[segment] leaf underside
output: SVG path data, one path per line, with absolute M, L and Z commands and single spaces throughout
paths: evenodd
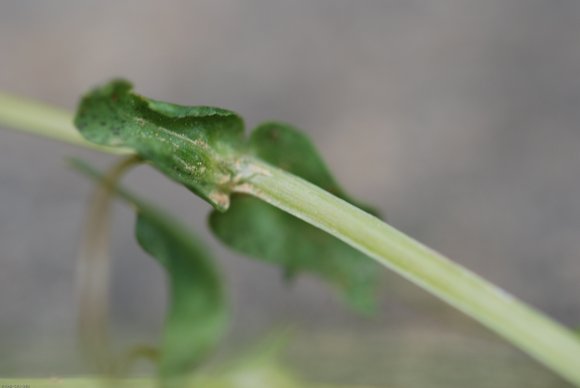
M 210 227 L 219 239 L 232 248 L 243 253 L 281 266 L 288 279 L 303 271 L 312 273 L 343 289 L 349 301 L 362 310 L 369 310 L 372 305 L 377 273 L 375 264 L 350 246 L 294 217 L 248 195 L 234 194 L 226 182 L 231 182 L 236 172 L 232 162 L 238 156 L 249 155 L 296 175 L 371 213 L 376 214 L 374 210 L 353 200 L 340 187 L 332 176 L 313 145 L 305 135 L 289 125 L 274 122 L 259 125 L 246 140 L 243 136 L 243 122 L 237 114 L 219 108 L 203 107 L 188 107 L 151 100 L 133 93 L 131 85 L 125 81 L 113 81 L 87 94 L 80 103 L 75 122 L 84 137 L 98 144 L 133 148 L 140 156 L 172 179 L 183 184 L 218 209 L 212 212 L 209 219 Z
M 227 181 L 232 172 L 220 160 L 229 153 L 231 148 L 242 141 L 244 127 L 242 119 L 234 113 L 223 109 L 203 106 L 190 107 L 148 99 L 132 92 L 132 86 L 128 81 L 117 80 L 95 89 L 82 98 L 75 117 L 75 125 L 86 139 L 100 145 L 131 148 L 143 158 L 170 178 L 182 184 L 206 200 L 215 207 L 224 210 L 228 205 L 221 200 L 225 197 L 220 191 L 228 189 L 220 186 L 220 182 Z

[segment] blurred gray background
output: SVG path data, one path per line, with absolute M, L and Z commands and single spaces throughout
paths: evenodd
M 0 89 L 73 110 L 80 95 L 93 86 L 118 76 L 132 80 L 140 94 L 184 104 L 216 105 L 240 112 L 249 128 L 266 119 L 289 121 L 310 134 L 341 183 L 353 194 L 377 206 L 388 215 L 389 222 L 567 324 L 580 327 L 580 1 L 343 1 L 339 0 L 295 1 L 136 1 L 0 1 Z M 411 386 L 462 385 L 462 370 L 487 376 L 482 386 L 513 386 L 523 378 L 529 386 L 563 386 L 560 380 L 474 323 L 391 273 L 385 273 L 379 312 L 373 319 L 360 318 L 342 304 L 336 293 L 314 279 L 304 276 L 292 287 L 285 286 L 275 268 L 233 254 L 208 235 L 204 224 L 209 206 L 153 171 L 140 167 L 125 181 L 185 220 L 208 239 L 226 277 L 235 323 L 226 344 L 249 344 L 271 329 L 289 324 L 298 329 L 289 358 L 314 377 Z M 66 157 L 77 155 L 103 167 L 114 161 L 112 157 L 2 129 L 0 141 L 0 375 L 59 375 L 83 372 L 75 347 L 75 261 L 91 184 L 66 166 Z M 133 243 L 131 212 L 121 205 L 116 208 L 113 252 L 115 256 L 113 322 L 119 341 L 154 341 L 161 325 L 166 298 L 162 272 Z M 328 371 L 308 371 L 305 353 L 329 361 Z M 351 362 L 354 348 L 363 345 L 356 357 L 372 354 L 374 358 L 357 369 Z M 352 369 L 336 368 L 341 361 Z

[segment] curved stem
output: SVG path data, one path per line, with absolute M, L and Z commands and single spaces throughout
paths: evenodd
M 257 160 L 253 160 L 245 168 L 246 181 L 236 191 L 253 195 L 329 233 L 371 257 L 384 266 L 391 269 L 495 331 L 574 384 L 580 387 L 580 342 L 572 332 L 475 274 L 430 249 L 375 217 L 359 209 L 302 179 Z
M 76 129 L 73 124 L 73 117 L 69 112 L 37 103 L 31 101 L 0 93 L 0 123 L 21 131 L 54 139 L 60 141 L 104 152 L 123 155 L 135 153 L 131 150 L 122 148 L 116 148 L 100 146 L 89 142 L 84 139 Z
M 337 237 L 418 285 L 482 323 L 516 345 L 580 388 L 580 342 L 573 333 L 540 312 L 528 306 L 475 274 L 435 252 L 383 222 L 325 191 L 297 177 L 254 159 L 250 159 L 250 163 L 233 167 L 241 168 L 240 176 L 244 178 L 242 183 L 236 187 L 235 191 L 253 195 Z M 21 130 L 109 153 L 132 154 L 130 150 L 97 146 L 87 142 L 73 129 L 71 116 L 65 112 L 0 94 L 0 121 Z
M 95 188 L 87 216 L 87 226 L 84 232 L 78 259 L 77 276 L 77 282 L 79 301 L 79 312 L 78 317 L 80 342 L 87 356 L 95 365 L 100 372 L 110 375 L 116 372 L 114 357 L 109 343 L 108 332 L 110 267 L 111 261 L 109 251 L 110 241 L 110 221 L 116 185 L 123 175 L 131 168 L 143 161 L 136 155 L 132 155 L 118 162 L 109 170 L 101 183 Z

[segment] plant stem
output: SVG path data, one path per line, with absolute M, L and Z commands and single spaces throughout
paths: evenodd
M 391 269 L 482 323 L 525 351 L 580 388 L 580 342 L 573 333 L 541 313 L 519 301 L 502 290 L 466 269 L 435 252 L 378 219 L 308 182 L 253 158 L 249 158 L 245 162 L 232 167 L 238 169 L 241 180 L 235 191 L 253 195 L 327 232 L 368 255 L 386 267 Z M 105 152 L 120 154 L 132 154 L 131 150 L 97 146 L 84 140 L 73 128 L 71 115 L 62 111 L 0 94 L 0 122 L 28 132 Z
M 105 175 L 99 185 L 95 189 L 87 214 L 87 221 L 78 258 L 77 277 L 77 283 L 79 299 L 78 306 L 78 329 L 82 349 L 97 371 L 111 377 L 121 373 L 109 340 L 108 323 L 111 255 L 109 251 L 110 243 L 110 226 L 112 206 L 115 196 L 115 189 L 122 176 L 131 168 L 141 163 L 141 159 L 136 155 L 132 155 L 115 164 Z
M 236 191 L 253 195 L 329 233 L 371 257 L 384 266 L 391 269 L 477 320 L 515 344 L 574 384 L 580 387 L 580 342 L 572 332 L 468 270 L 453 262 L 378 219 L 302 179 L 254 159 L 245 167 L 247 179 Z
M 104 152 L 115 154 L 130 154 L 134 153 L 131 149 L 106 147 L 87 142 L 74 127 L 72 117 L 69 112 L 56 108 L 0 93 L 0 123 L 22 131 L 50 138 L 64 142 Z

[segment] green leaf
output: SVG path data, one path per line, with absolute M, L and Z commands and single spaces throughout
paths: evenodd
M 231 156 L 233 148 L 242 141 L 243 131 L 243 122 L 239 116 L 232 112 L 223 109 L 203 106 L 190 107 L 167 103 L 145 98 L 133 92 L 131 83 L 121 80 L 116 80 L 93 90 L 84 97 L 79 105 L 75 119 L 75 125 L 86 139 L 94 143 L 107 146 L 131 148 L 143 158 L 172 179 L 181 183 L 219 209 L 225 210 L 228 205 L 229 183 L 233 174 L 228 158 Z
M 89 93 L 81 102 L 75 121 L 84 137 L 101 145 L 129 147 L 171 178 L 181 183 L 210 202 L 218 212 L 213 212 L 210 217 L 211 228 L 222 241 L 238 251 L 282 266 L 289 278 L 302 271 L 311 272 L 341 287 L 351 302 L 363 310 L 368 310 L 372 304 L 376 269 L 376 265 L 364 255 L 333 237 L 255 198 L 240 194 L 232 194 L 237 184 L 243 184 L 240 168 L 245 157 L 257 158 L 301 177 L 370 213 L 377 214 L 372 208 L 356 202 L 342 190 L 307 137 L 289 125 L 277 123 L 267 123 L 257 127 L 248 140 L 243 140 L 243 122 L 235 113 L 218 108 L 200 107 L 188 107 L 147 99 L 132 92 L 130 84 L 125 81 L 114 81 Z
M 170 286 L 170 304 L 163 337 L 160 370 L 162 376 L 170 377 L 183 375 L 216 345 L 217 340 L 221 338 L 227 317 L 223 295 L 218 277 L 212 262 L 196 240 L 189 234 L 175 227 L 169 228 L 142 211 L 138 217 L 136 231 L 138 241 L 142 248 L 158 260 L 168 273 Z
M 292 277 L 299 272 L 306 271 L 313 273 L 343 289 L 349 301 L 356 307 L 363 311 L 370 311 L 373 306 L 377 267 L 375 263 L 362 254 L 336 238 L 268 204 L 248 195 L 233 194 L 229 211 L 222 213 L 213 211 L 209 220 L 211 228 L 221 241 L 238 251 L 282 266 L 287 277 Z M 277 123 L 268 123 L 260 126 L 253 132 L 250 141 L 250 148 L 254 155 L 271 164 L 295 174 L 348 201 L 353 202 L 338 185 L 311 143 L 305 136 L 290 126 Z M 369 207 L 362 205 L 363 209 L 374 213 Z
M 200 241 L 176 221 L 162 212 L 121 187 L 116 187 L 117 194 L 137 208 L 136 236 L 141 247 L 161 264 L 167 273 L 170 293 L 169 306 L 162 338 L 159 371 L 161 376 L 168 382 L 186 375 L 192 367 L 199 363 L 216 344 L 223 334 L 228 320 L 228 316 L 225 299 L 219 277 L 211 257 Z M 102 175 L 82 162 L 74 161 L 75 167 L 93 178 L 100 179 Z

